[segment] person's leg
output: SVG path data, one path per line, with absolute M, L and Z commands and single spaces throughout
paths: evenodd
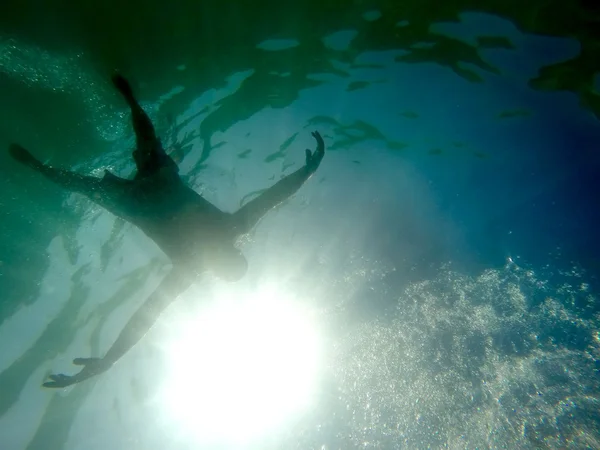
M 70 191 L 77 192 L 90 196 L 94 194 L 100 187 L 101 179 L 82 175 L 62 169 L 55 168 L 45 165 L 34 157 L 28 150 L 17 144 L 10 144 L 9 152 L 13 159 L 30 168 L 40 173 L 53 182 Z
M 129 83 L 123 76 L 117 74 L 112 77 L 112 81 L 115 87 L 122 95 L 130 108 L 132 116 L 132 122 L 136 138 L 136 149 L 133 153 L 133 157 L 138 171 L 135 178 L 137 179 L 152 175 L 157 171 L 166 166 L 177 169 L 176 165 L 172 160 L 165 152 L 159 139 L 157 138 L 155 130 L 150 119 L 133 95 L 133 91 Z
M 128 81 L 122 75 L 116 74 L 112 76 L 112 81 L 115 87 L 125 99 L 131 111 L 133 127 L 135 132 L 137 147 L 145 150 L 152 149 L 157 143 L 157 137 L 152 123 L 150 119 L 133 95 L 133 91 Z
M 125 180 L 107 172 L 104 178 L 91 177 L 75 173 L 67 170 L 51 167 L 44 164 L 33 156 L 28 150 L 17 144 L 11 144 L 9 151 L 12 158 L 24 165 L 38 172 L 51 181 L 69 191 L 79 193 L 87 197 L 94 202 L 116 215 L 122 216 L 122 206 L 126 206 L 124 202 L 127 200 L 127 184 L 133 182 Z

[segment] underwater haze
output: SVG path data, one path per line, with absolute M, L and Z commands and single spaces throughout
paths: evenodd
M 600 306 L 598 299 L 600 196 L 600 8 L 592 1 L 531 0 L 470 0 L 258 1 L 104 2 L 7 0 L 0 18 L 0 157 L 2 169 L 0 211 L 0 450 L 143 449 L 511 449 L 600 449 Z M 127 107 L 109 81 L 115 70 L 125 74 L 187 184 L 224 211 L 231 213 L 304 164 L 305 148 L 314 149 L 313 131 L 320 131 L 327 149 L 319 170 L 291 198 L 266 215 L 240 245 L 250 267 L 243 280 L 230 284 L 207 272 L 163 313 L 149 333 L 107 372 L 63 390 L 41 387 L 49 373 L 75 374 L 74 357 L 103 356 L 134 313 L 172 267 L 166 255 L 139 230 L 81 196 L 66 191 L 9 158 L 8 145 L 17 141 L 46 163 L 100 178 L 106 169 L 126 179 L 133 173 L 135 140 Z

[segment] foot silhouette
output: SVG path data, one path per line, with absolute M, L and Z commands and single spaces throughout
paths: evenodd
M 9 153 L 12 158 L 20 163 L 30 167 L 39 167 L 43 164 L 35 158 L 30 152 L 23 147 L 17 144 L 11 144 L 9 148 Z

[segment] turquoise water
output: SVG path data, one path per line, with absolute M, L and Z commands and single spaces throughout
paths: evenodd
M 170 269 L 170 262 L 145 235 L 77 194 L 69 194 L 3 156 L 0 338 L 0 449 L 208 448 L 387 449 L 406 448 L 599 448 L 600 320 L 597 297 L 597 177 L 600 128 L 588 98 L 565 63 L 583 54 L 578 39 L 524 31 L 518 20 L 465 9 L 455 22 L 434 16 L 424 32 L 415 11 L 356 4 L 346 10 L 335 3 L 336 19 L 324 25 L 325 9 L 298 6 L 274 29 L 278 10 L 256 8 L 263 21 L 245 25 L 244 4 L 227 8 L 211 5 L 214 22 L 191 15 L 197 7 L 168 12 L 151 3 L 131 23 L 102 8 L 96 14 L 106 20 L 106 40 L 100 39 L 92 11 L 61 13 L 39 10 L 29 22 L 15 11 L 0 33 L 0 93 L 3 105 L 2 146 L 18 141 L 48 163 L 99 177 L 106 168 L 125 178 L 132 173 L 134 138 L 125 106 L 109 85 L 110 70 L 125 71 L 187 183 L 222 210 L 231 212 L 304 163 L 304 149 L 315 147 L 309 132 L 320 130 L 328 147 L 321 167 L 298 193 L 264 218 L 240 246 L 251 266 L 247 276 L 231 285 L 206 274 L 165 312 L 152 330 L 107 373 L 59 391 L 40 387 L 48 373 L 76 373 L 72 358 L 104 355 L 131 316 Z M 201 20 L 207 41 L 190 41 L 190 29 Z

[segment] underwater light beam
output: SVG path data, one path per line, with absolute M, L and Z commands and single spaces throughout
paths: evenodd
M 177 326 L 180 331 L 168 346 L 169 374 L 161 392 L 161 403 L 166 406 L 169 421 L 191 439 L 202 442 L 247 441 L 272 431 L 292 416 L 301 412 L 310 404 L 315 387 L 319 364 L 319 336 L 308 311 L 278 289 L 271 286 L 227 296 L 218 295 L 211 306 L 205 308 L 195 317 Z

